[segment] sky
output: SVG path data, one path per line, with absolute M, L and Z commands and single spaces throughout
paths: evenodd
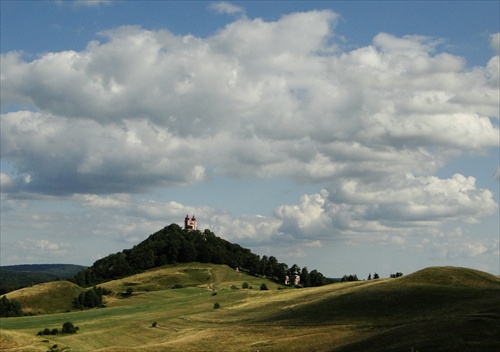
M 209 229 L 220 237 L 287 264 L 316 269 L 331 278 L 356 273 L 360 279 L 377 272 L 382 278 L 397 272 L 407 274 L 431 266 L 462 266 L 500 275 L 499 228 L 500 5 L 499 1 L 366 1 L 220 2 L 198 1 L 1 1 L 1 238 L 0 265 L 56 263 L 91 265 L 95 260 L 133 246 L 172 222 L 181 225 L 186 214 L 197 216 L 199 229 Z

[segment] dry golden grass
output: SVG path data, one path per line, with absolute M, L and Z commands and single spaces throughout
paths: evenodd
M 46 351 L 47 347 L 40 343 L 40 339 L 37 339 L 34 335 L 19 332 L 0 329 L 0 351 L 4 351 L 8 352 L 12 351 L 21 352 Z
M 21 305 L 24 313 L 41 314 L 48 314 L 60 312 L 64 312 L 71 309 L 73 300 L 76 297 L 84 290 L 77 285 L 67 281 L 55 281 L 36 285 L 10 292 L 5 296 L 9 299 L 17 300 Z

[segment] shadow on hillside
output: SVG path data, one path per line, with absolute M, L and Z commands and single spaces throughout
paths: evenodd
M 427 351 L 474 351 L 489 352 L 500 351 L 500 318 L 500 314 L 490 314 L 462 317 L 455 317 L 447 319 L 438 319 L 431 321 L 424 321 L 402 325 L 397 327 L 384 330 L 364 340 L 334 349 L 335 352 L 349 352 L 368 351 L 372 352 Z

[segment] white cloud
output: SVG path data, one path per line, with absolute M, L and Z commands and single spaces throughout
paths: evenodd
M 211 9 L 217 13 L 222 14 L 244 14 L 245 12 L 244 8 L 235 5 L 228 2 L 217 2 L 209 4 L 209 8 Z
M 37 240 L 30 238 L 20 241 L 18 245 L 26 254 L 28 256 L 32 256 L 34 257 L 38 255 L 56 257 L 65 255 L 69 252 L 70 244 L 63 242 L 59 243 L 55 243 L 45 239 Z
M 435 258 L 445 258 L 449 259 L 464 258 L 473 258 L 486 255 L 499 256 L 499 239 L 474 238 L 468 233 L 459 228 L 457 228 L 452 231 L 445 233 L 438 233 L 438 236 L 435 236 L 434 241 L 429 241 L 423 246 L 431 249 L 431 255 Z
M 102 4 L 109 4 L 114 0 L 73 0 L 74 4 L 78 6 L 82 6 L 93 7 L 98 6 Z
M 104 197 L 92 194 L 85 194 L 81 195 L 74 196 L 80 200 L 82 205 L 86 207 L 95 208 L 114 208 L 118 209 L 128 207 L 131 200 L 130 195 L 126 194 L 116 194 L 112 196 L 108 196 Z
M 13 181 L 11 177 L 9 175 L 2 173 L 0 173 L 0 190 L 6 189 L 10 189 L 13 185 Z
M 278 231 L 297 237 L 330 238 L 343 235 L 370 234 L 377 236 L 397 231 L 411 234 L 415 228 L 431 228 L 453 221 L 472 223 L 478 222 L 482 217 L 493 215 L 498 208 L 490 191 L 476 188 L 475 179 L 471 177 L 467 178 L 458 174 L 449 179 L 441 179 L 434 177 L 416 177 L 409 174 L 401 178 L 395 176 L 381 182 L 369 184 L 354 180 L 341 181 L 329 192 L 324 190 L 319 194 L 302 197 L 300 204 L 280 206 L 276 211 L 276 217 L 283 221 Z M 404 239 L 400 235 L 392 237 L 392 241 L 400 242 Z

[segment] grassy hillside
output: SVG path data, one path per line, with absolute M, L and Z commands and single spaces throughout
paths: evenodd
M 186 263 L 188 264 L 169 265 L 159 268 L 149 270 L 145 272 L 127 277 L 122 279 L 110 281 L 99 285 L 115 292 L 124 291 L 130 286 L 136 291 L 154 291 L 170 289 L 175 285 L 179 284 L 185 287 L 216 288 L 229 288 L 233 285 L 238 285 L 241 289 L 242 280 L 246 280 L 249 285 L 254 285 L 257 289 L 264 281 L 271 288 L 276 289 L 283 286 L 270 281 L 261 279 L 235 270 L 225 265 L 218 265 L 203 263 Z
M 6 294 L 6 296 L 9 300 L 14 299 L 20 303 L 24 313 L 39 314 L 48 314 L 69 311 L 72 307 L 73 299 L 85 290 L 75 284 L 65 281 L 56 281 L 44 283 L 30 287 L 23 288 Z
M 465 268 L 431 268 L 400 278 L 336 284 L 314 288 L 278 290 L 279 286 L 263 279 L 247 275 L 225 266 L 192 263 L 187 265 L 169 266 L 102 285 L 117 292 L 134 286 L 134 294 L 129 298 L 109 298 L 107 308 L 30 317 L 1 319 L 0 346 L 11 346 L 5 351 L 45 351 L 55 343 L 61 348 L 68 347 L 74 351 L 338 351 L 496 351 L 500 349 L 500 278 Z M 67 320 L 80 327 L 78 334 L 65 336 L 61 335 L 39 338 L 34 335 L 43 328 L 59 328 Z M 258 290 L 263 281 L 269 286 L 269 291 Z M 242 282 L 248 282 L 254 289 L 241 289 Z M 170 289 L 177 283 L 184 284 L 184 289 Z M 214 309 L 214 303 L 220 303 L 220 309 Z M 211 291 L 217 289 L 216 295 Z

